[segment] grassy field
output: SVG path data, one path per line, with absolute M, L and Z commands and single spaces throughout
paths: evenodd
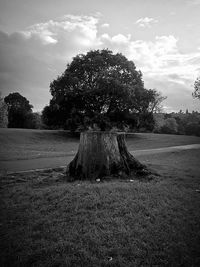
M 74 149 L 76 152 L 78 145 L 79 139 L 70 137 L 69 133 L 62 131 L 35 130 L 23 129 L 0 129 L 0 142 L 1 146 L 0 155 L 0 160 L 11 160 L 26 159 L 46 157 L 53 157 L 69 155 L 74 154 Z
M 146 179 L 136 179 L 132 176 L 129 180 L 125 180 L 94 183 L 78 181 L 70 184 L 65 181 L 64 170 L 58 169 L 47 171 L 8 175 L 2 176 L 0 181 L 1 217 L 0 229 L 1 233 L 0 252 L 0 266 L 7 266 L 85 266 L 117 266 L 121 267 L 146 266 L 170 266 L 195 267 L 200 265 L 200 168 L 199 164 L 200 150 L 187 150 L 183 151 L 139 156 L 138 159 L 160 175 Z M 129 138 L 127 143 L 138 149 L 144 149 L 171 145 L 198 143 L 198 138 L 178 136 L 168 136 L 137 134 L 133 138 Z M 56 143 L 59 139 L 61 148 L 66 137 L 52 132 L 52 136 L 56 135 L 56 138 L 49 139 L 49 133 L 38 133 L 44 137 L 48 135 L 46 139 Z M 77 144 L 79 140 L 72 139 L 73 145 Z M 29 143 L 31 148 L 29 136 L 25 143 Z M 67 142 L 71 143 L 67 136 Z
M 0 160 L 18 160 L 23 159 L 56 157 L 74 155 L 78 148 L 79 138 L 71 137 L 69 133 L 65 131 L 32 130 L 18 129 L 0 129 L 0 143 L 1 147 L 0 152 Z M 166 135 L 146 133 L 136 133 L 134 134 L 128 134 L 127 139 L 127 144 L 130 151 L 135 150 L 156 148 L 173 146 L 200 143 L 200 137 L 190 136 Z

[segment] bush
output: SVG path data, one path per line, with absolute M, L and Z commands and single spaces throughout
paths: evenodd
M 196 122 L 190 122 L 192 123 L 188 123 L 185 128 L 185 131 L 186 135 L 193 135 L 200 136 L 200 124 Z
M 164 121 L 164 125 L 160 128 L 160 132 L 166 134 L 177 134 L 178 130 L 178 125 L 175 119 L 176 118 L 169 118 Z

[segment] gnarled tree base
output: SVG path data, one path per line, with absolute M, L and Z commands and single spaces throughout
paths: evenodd
M 94 131 L 89 132 L 82 132 L 80 138 L 80 142 L 78 151 L 75 157 L 69 164 L 66 172 L 68 181 L 79 180 L 95 180 L 99 178 L 103 178 L 115 176 L 122 177 L 126 177 L 130 175 L 147 174 L 148 172 L 146 166 L 142 164 L 129 153 L 126 146 L 125 137 L 124 133 Z

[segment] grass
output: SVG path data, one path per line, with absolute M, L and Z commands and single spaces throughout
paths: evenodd
M 1 147 L 0 154 L 0 161 L 18 160 L 22 159 L 43 158 L 66 156 L 73 155 L 77 150 L 80 139 L 71 137 L 69 133 L 65 131 L 32 130 L 24 129 L 0 129 L 0 143 Z M 130 151 L 132 150 L 147 149 L 165 147 L 189 144 L 200 143 L 200 137 L 190 136 L 166 135 L 146 133 L 137 133 L 133 134 L 128 134 L 127 140 L 127 144 Z
M 195 267 L 200 265 L 200 174 L 199 162 L 200 150 L 189 150 L 178 152 L 138 156 L 141 161 L 160 174 L 152 180 L 141 181 L 137 179 L 96 183 L 84 182 L 66 183 L 64 178 L 63 171 L 57 169 L 50 171 L 8 175 L 1 177 L 1 248 L 0 262 L 1 266 L 87 266 L 117 266 L 121 267 L 146 266 L 184 266 Z
M 79 139 L 77 138 L 72 138 L 68 132 L 64 131 L 56 131 L 40 130 L 18 129 L 0 129 L 0 142 L 1 146 L 0 155 L 0 160 L 14 160 L 27 159 L 49 157 L 55 157 L 71 155 L 76 151 L 78 147 Z

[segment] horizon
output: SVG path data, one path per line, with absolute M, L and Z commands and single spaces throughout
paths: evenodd
M 145 88 L 150 89 L 155 89 L 168 97 L 163 103 L 165 113 L 176 112 L 180 110 L 200 111 L 199 100 L 192 97 L 194 81 L 200 74 L 200 34 L 198 30 L 200 23 L 199 11 L 200 5 L 200 0 L 176 0 L 167 2 L 163 0 L 139 1 L 124 0 L 122 4 L 119 0 L 104 1 L 93 0 L 71 0 L 67 1 L 61 0 L 55 4 L 53 0 L 36 1 L 24 0 L 2 0 L 0 4 L 0 58 L 1 62 L 0 75 L 0 88 L 3 98 L 10 93 L 17 92 L 27 98 L 34 108 L 34 112 L 41 112 L 44 107 L 49 104 L 51 97 L 49 90 L 50 83 L 65 71 L 66 66 L 76 54 L 86 53 L 90 50 L 102 49 L 106 48 L 116 53 L 121 53 L 134 62 L 137 69 L 142 71 Z

